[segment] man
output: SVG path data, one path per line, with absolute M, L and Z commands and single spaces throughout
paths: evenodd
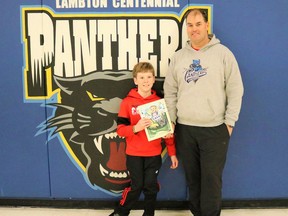
M 204 9 L 191 9 L 186 14 L 187 33 L 190 40 L 185 47 L 175 53 L 171 60 L 164 84 L 164 92 L 167 105 L 172 122 L 176 123 L 175 130 L 177 151 L 182 159 L 189 191 L 189 197 L 190 209 L 194 216 L 219 216 L 221 212 L 221 206 L 222 174 L 225 163 L 229 140 L 234 126 L 240 111 L 243 93 L 243 86 L 241 77 L 237 62 L 231 51 L 226 47 L 220 44 L 220 41 L 213 35 L 208 35 L 209 24 L 207 14 Z

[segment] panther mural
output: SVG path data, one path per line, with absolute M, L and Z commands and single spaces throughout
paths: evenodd
M 68 78 L 58 77 L 54 75 L 54 81 L 61 91 L 58 94 L 58 102 L 49 104 L 55 109 L 55 114 L 48 119 L 46 125 L 46 130 L 50 130 L 55 134 L 61 135 L 64 140 L 77 159 L 80 167 L 83 167 L 83 172 L 93 188 L 100 188 L 115 194 L 120 194 L 130 181 L 129 173 L 127 172 L 126 165 L 125 149 L 126 145 L 124 138 L 117 135 L 116 131 L 117 125 L 116 121 L 121 100 L 125 97 L 130 89 L 135 86 L 133 81 L 131 72 L 127 71 L 123 72 L 118 72 L 107 71 L 103 72 L 93 72 L 81 77 Z M 161 97 L 161 91 L 163 82 L 160 78 L 155 85 L 155 89 Z

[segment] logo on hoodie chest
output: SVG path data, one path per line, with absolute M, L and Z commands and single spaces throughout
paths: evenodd
M 186 69 L 186 70 L 184 78 L 187 83 L 189 83 L 193 80 L 195 84 L 200 78 L 200 77 L 205 76 L 207 73 L 207 68 L 202 68 L 201 64 L 200 63 L 200 59 L 195 59 L 194 61 L 193 59 L 192 65 L 191 63 L 188 69 Z
M 131 107 L 131 111 L 132 115 L 137 115 L 138 114 L 137 107 L 139 106 L 135 106 L 135 105 Z

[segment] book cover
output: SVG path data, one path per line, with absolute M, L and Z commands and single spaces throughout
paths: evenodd
M 149 127 L 145 128 L 146 136 L 147 134 L 148 141 L 154 140 L 162 137 L 168 134 L 169 133 L 173 133 L 173 130 L 169 114 L 167 110 L 166 104 L 164 99 L 160 99 L 156 101 L 155 101 L 142 105 L 138 106 L 138 111 L 142 119 L 143 118 L 147 118 L 151 120 L 151 124 Z

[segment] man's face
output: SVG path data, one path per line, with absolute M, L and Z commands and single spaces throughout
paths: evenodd
M 208 43 L 209 39 L 208 38 L 208 33 L 209 23 L 207 22 L 205 22 L 204 18 L 201 13 L 197 13 L 191 12 L 187 17 L 186 23 L 187 25 L 187 33 L 189 38 L 192 43 L 192 45 L 201 46 L 197 48 L 200 48 Z

